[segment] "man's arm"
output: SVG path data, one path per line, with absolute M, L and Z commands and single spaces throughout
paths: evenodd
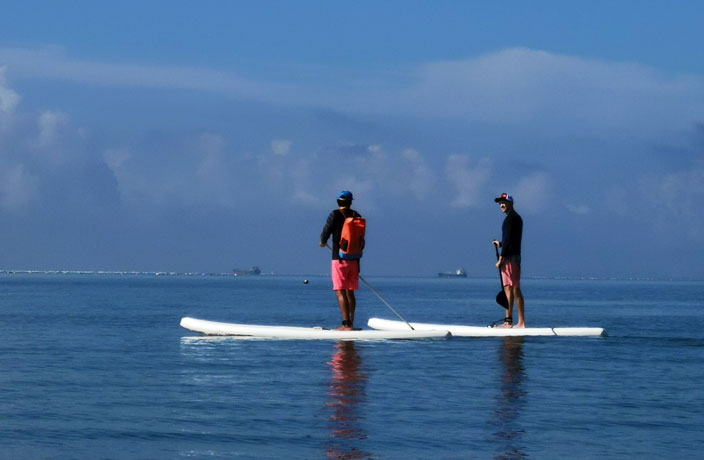
M 329 238 L 332 233 L 334 227 L 335 217 L 335 211 L 332 211 L 329 215 L 327 219 L 326 223 L 322 231 L 320 239 L 320 246 L 323 247 L 326 245 Z

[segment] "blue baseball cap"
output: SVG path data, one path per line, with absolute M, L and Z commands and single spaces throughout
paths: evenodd
M 342 200 L 351 201 L 353 200 L 353 195 L 350 191 L 346 190 L 342 190 L 338 196 L 338 200 Z
M 514 201 L 512 196 L 506 193 L 503 193 L 498 197 L 493 200 L 497 203 L 504 201 L 513 203 Z

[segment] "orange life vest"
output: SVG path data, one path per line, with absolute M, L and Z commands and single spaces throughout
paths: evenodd
M 353 260 L 361 258 L 365 244 L 366 220 L 359 215 L 350 217 L 346 217 L 343 211 L 341 211 L 345 219 L 342 230 L 341 237 L 339 244 L 339 258 L 345 260 Z

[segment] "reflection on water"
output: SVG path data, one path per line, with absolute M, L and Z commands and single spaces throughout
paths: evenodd
M 337 459 L 355 459 L 368 458 L 372 454 L 360 450 L 359 446 L 368 438 L 360 423 L 363 418 L 360 406 L 366 398 L 366 376 L 361 369 L 362 359 L 356 349 L 354 341 L 340 341 L 335 345 L 333 357 L 329 363 L 332 370 L 332 374 L 328 393 L 329 397 L 328 407 L 331 412 L 328 418 L 330 433 L 329 446 L 327 452 L 327 457 Z
M 525 400 L 526 392 L 523 388 L 523 383 L 525 378 L 523 363 L 523 337 L 506 337 L 499 349 L 499 358 L 503 368 L 492 423 L 497 430 L 493 435 L 492 439 L 497 445 L 496 459 L 519 459 L 528 457 L 522 450 L 522 440 L 524 432 L 519 421 L 519 415 Z

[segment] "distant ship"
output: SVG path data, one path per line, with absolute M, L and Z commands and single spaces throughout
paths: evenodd
M 460 268 L 456 270 L 451 272 L 442 272 L 438 273 L 439 278 L 440 277 L 447 278 L 466 278 L 467 276 L 465 270 L 462 268 Z
M 251 268 L 247 269 L 233 269 L 233 272 L 234 276 L 239 276 L 260 275 L 261 273 L 261 269 L 257 266 L 252 266 Z

